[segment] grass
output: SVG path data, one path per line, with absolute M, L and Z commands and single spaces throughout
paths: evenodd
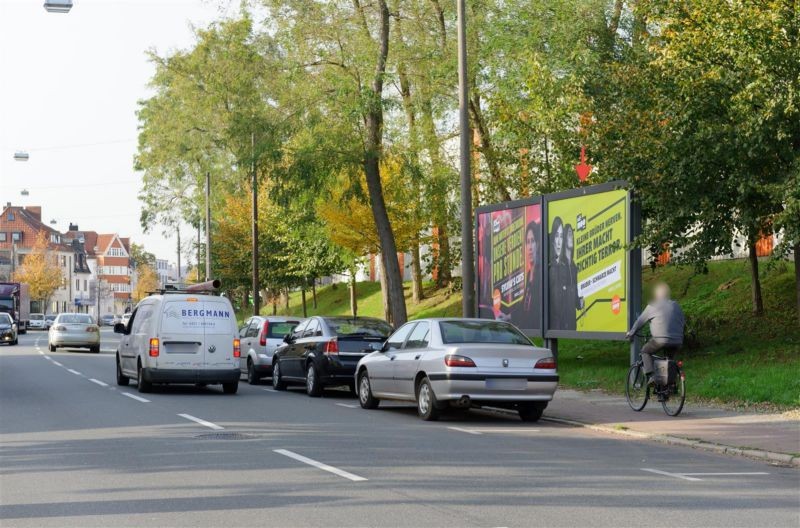
M 681 356 L 687 376 L 687 391 L 689 401 L 705 400 L 740 406 L 800 408 L 800 330 L 795 309 L 793 264 L 785 262 L 773 263 L 762 262 L 761 273 L 765 310 L 764 317 L 754 317 L 751 312 L 749 270 L 746 260 L 709 262 L 707 274 L 696 274 L 692 268 L 669 266 L 644 273 L 645 293 L 657 281 L 664 280 L 672 287 L 674 296 L 681 304 L 687 316 L 688 338 Z M 599 389 L 613 393 L 623 393 L 630 349 L 625 342 L 559 340 L 559 369 L 563 386 L 585 390 Z M 410 282 L 405 287 L 409 318 L 456 316 L 461 315 L 461 294 L 436 289 L 432 283 L 425 284 L 425 299 L 417 306 L 411 301 Z M 318 288 L 318 307 L 312 308 L 311 292 L 307 293 L 308 314 L 349 315 L 349 293 L 346 283 Z M 365 316 L 382 317 L 383 311 L 379 283 L 358 283 L 358 314 Z M 289 310 L 279 307 L 278 314 L 302 315 L 300 292 L 292 292 Z M 262 312 L 272 313 L 269 305 Z

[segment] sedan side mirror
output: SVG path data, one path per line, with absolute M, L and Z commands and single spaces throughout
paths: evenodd
M 283 339 L 283 342 L 288 344 L 292 343 L 293 339 L 292 340 L 292 335 L 293 334 L 289 333 L 285 335 Z
M 125 334 L 126 332 L 126 325 L 122 323 L 116 323 L 114 326 L 114 333 Z
M 384 350 L 385 342 L 371 342 L 368 347 L 370 350 L 379 352 L 383 352 Z

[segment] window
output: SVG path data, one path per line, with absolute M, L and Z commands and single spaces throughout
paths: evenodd
M 391 334 L 393 329 L 389 324 L 379 319 L 363 318 L 352 319 L 341 317 L 331 317 L 325 319 L 333 334 L 339 336 L 350 336 L 357 335 L 361 336 L 385 338 Z
M 62 255 L 61 258 L 61 263 L 62 267 L 66 267 L 67 265 L 67 260 L 66 256 Z
M 110 256 L 118 257 L 122 257 L 126 256 L 124 250 L 121 248 L 117 247 L 113 247 L 109 249 L 108 254 Z
M 430 328 L 429 323 L 420 321 L 411 333 L 404 348 L 408 349 L 427 348 L 429 341 L 429 334 Z
M 77 292 L 78 291 L 80 290 L 80 279 L 76 279 L 76 284 L 75 288 Z
M 253 319 L 252 319 L 249 326 L 245 337 L 257 337 L 258 334 L 259 320 L 255 318 Z
M 305 329 L 309 322 L 310 321 L 303 321 L 295 328 L 293 333 L 292 336 L 293 339 L 297 339 L 301 337 Z
M 88 291 L 88 283 L 87 279 L 84 279 L 83 284 L 83 289 L 84 291 Z
M 289 321 L 285 322 L 270 322 L 268 326 L 268 338 L 278 338 L 282 339 L 286 335 L 291 333 L 297 324 L 297 321 Z
M 149 305 L 141 306 L 135 311 L 135 318 L 133 314 L 128 324 L 131 334 L 138 334 L 146 330 L 147 324 L 151 318 L 153 313 L 153 308 L 150 304 Z
M 240 339 L 246 337 L 249 327 L 251 320 L 249 319 L 240 327 L 239 332 Z
M 497 321 L 443 321 L 439 323 L 443 342 L 447 344 L 454 343 L 500 343 L 532 346 L 531 341 L 510 324 Z
M 390 336 L 386 343 L 386 350 L 396 350 L 400 349 L 408 336 L 411 332 L 413 328 L 417 323 L 413 321 L 412 323 L 408 323 L 402 326 L 400 329 Z
M 21 241 L 22 239 L 22 232 L 16 231 L 17 232 L 12 232 L 12 241 L 17 242 Z
M 7 240 L 7 233 L 5 232 L 0 232 L 0 242 L 6 242 Z
M 15 216 L 12 211 L 9 211 L 7 217 L 9 222 L 10 222 L 15 220 Z
M 321 331 L 319 322 L 315 319 L 310 320 L 303 333 L 303 337 L 309 337 L 317 335 L 321 335 Z

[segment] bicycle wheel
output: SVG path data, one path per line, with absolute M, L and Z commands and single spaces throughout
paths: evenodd
M 684 375 L 680 368 L 676 366 L 677 372 L 674 383 L 669 385 L 666 392 L 665 397 L 662 401 L 662 406 L 666 414 L 674 417 L 679 415 L 684 405 L 685 399 L 685 382 Z
M 647 384 L 647 379 L 643 369 L 641 363 L 636 363 L 630 367 L 626 380 L 625 392 L 627 401 L 630 407 L 635 411 L 641 411 L 646 405 L 649 398 L 649 388 Z

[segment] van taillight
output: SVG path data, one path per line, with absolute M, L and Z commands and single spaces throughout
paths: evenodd
M 323 350 L 324 354 L 329 355 L 338 355 L 339 351 L 338 343 L 336 339 L 330 339 L 325 345 Z
M 539 360 L 535 363 L 534 368 L 541 369 L 556 369 L 556 363 L 555 358 L 551 357 L 547 357 Z
M 233 341 L 233 357 L 238 358 L 240 358 L 241 354 L 240 339 L 238 338 L 234 338 Z
M 149 356 L 154 357 L 158 357 L 159 355 L 159 339 L 157 338 L 150 338 Z
M 266 346 L 269 325 L 269 321 L 264 321 L 260 338 L 259 343 L 260 346 Z

